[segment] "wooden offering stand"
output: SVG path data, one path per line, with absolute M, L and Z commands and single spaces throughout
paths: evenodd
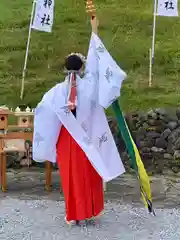
M 34 115 L 27 107 L 26 111 L 22 112 L 18 107 L 15 112 L 10 111 L 7 109 L 0 109 L 0 132 L 1 130 L 0 137 L 0 178 L 1 190 L 5 193 L 7 189 L 6 174 L 6 154 L 10 152 L 26 152 L 25 145 L 25 141 L 29 140 L 29 141 L 33 142 L 33 115 Z M 46 190 L 49 191 L 51 190 L 52 182 L 52 164 L 48 161 L 46 161 L 46 167 L 45 171 L 46 179 Z M 17 117 L 17 125 L 8 125 L 8 119 L 10 115 L 13 115 Z M 27 132 L 24 130 L 28 128 L 31 131 Z M 12 130 L 19 130 L 19 132 L 12 132 Z

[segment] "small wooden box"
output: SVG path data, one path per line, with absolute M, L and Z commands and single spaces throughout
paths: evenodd
M 27 128 L 32 126 L 33 122 L 33 115 L 35 115 L 31 112 L 15 112 L 15 114 L 13 115 L 17 116 L 18 120 L 18 127 L 23 127 Z
M 8 128 L 8 119 L 9 111 L 7 110 L 0 110 L 0 130 L 7 130 Z

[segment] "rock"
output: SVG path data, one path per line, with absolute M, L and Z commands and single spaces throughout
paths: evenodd
M 180 149 L 180 138 L 178 139 L 177 140 L 173 145 L 173 150 L 177 150 Z
M 173 166 L 172 169 L 173 172 L 177 174 L 178 172 L 179 174 L 180 168 L 177 166 Z
M 148 147 L 143 147 L 141 150 L 142 153 L 147 153 L 151 152 L 151 149 Z
M 138 113 L 136 112 L 132 112 L 134 113 L 131 113 L 132 118 L 137 118 L 138 117 Z
M 144 163 L 144 160 L 151 160 L 151 162 L 153 157 L 151 152 L 143 152 L 142 151 L 141 156 L 143 160 Z
M 172 131 L 170 135 L 168 137 L 168 141 L 172 141 L 172 143 L 176 142 L 176 141 L 180 136 L 180 127 Z
M 156 119 L 148 119 L 148 124 L 151 126 L 156 126 Z
M 168 142 L 162 137 L 158 138 L 157 138 L 155 142 L 155 145 L 156 147 L 166 149 L 168 145 Z
M 147 114 L 148 117 L 155 119 L 157 119 L 157 114 L 152 110 L 150 110 Z
M 139 121 L 143 122 L 147 121 L 147 115 L 145 113 L 141 112 L 141 114 L 140 112 L 138 116 L 139 120 Z
M 140 148 L 149 147 L 148 142 L 146 141 L 141 141 L 140 140 L 139 145 Z
M 167 153 L 164 154 L 164 159 L 169 159 L 169 160 L 173 159 L 173 156 L 171 154 Z
M 151 148 L 151 151 L 157 153 L 163 153 L 164 151 L 164 149 L 160 148 L 158 148 L 154 146 L 154 147 Z
M 180 150 L 176 150 L 174 153 L 174 158 L 175 160 L 179 159 L 180 161 Z
M 167 149 L 167 153 L 172 154 L 173 154 L 174 150 L 173 149 L 173 144 L 172 140 L 169 140 L 168 143 Z
M 167 115 L 167 111 L 164 109 L 158 108 L 154 110 L 154 112 L 160 115 L 165 116 Z
M 147 122 L 144 122 L 142 126 L 145 130 L 146 129 L 150 127 L 149 126 Z
M 170 114 L 169 119 L 169 121 L 178 121 L 178 119 L 176 115 L 174 114 Z
M 160 133 L 158 133 L 154 131 L 149 131 L 151 132 L 147 132 L 147 138 L 153 138 L 154 139 L 160 137 Z
M 179 120 L 180 120 L 180 108 L 177 108 L 176 111 L 176 115 Z
M 150 119 L 148 121 L 149 127 L 150 125 L 149 129 L 153 129 L 155 131 L 159 130 L 157 131 L 159 132 L 160 130 L 160 132 L 164 131 L 165 127 L 166 129 L 166 125 L 162 120 L 158 120 Z
M 161 137 L 164 137 L 162 138 L 167 139 L 171 132 L 172 131 L 168 128 L 169 129 L 165 129 L 163 133 L 162 132 Z
M 146 134 L 146 129 L 144 127 L 140 127 L 137 131 L 138 136 L 139 135 L 141 135 L 145 136 Z
M 141 148 L 145 147 L 149 147 L 149 148 L 153 147 L 155 142 L 153 138 L 152 142 L 151 140 L 147 140 L 141 141 L 139 143 L 139 147 Z
M 179 124 L 175 121 L 170 121 L 167 125 L 167 126 L 170 130 L 174 130 L 178 125 Z

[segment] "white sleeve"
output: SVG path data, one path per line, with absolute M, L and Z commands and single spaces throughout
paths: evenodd
M 99 103 L 102 107 L 107 108 L 120 96 L 120 91 L 123 80 L 126 78 L 126 74 L 117 64 L 111 56 L 100 39 L 96 34 L 92 33 L 89 49 L 88 53 L 86 71 L 91 73 L 93 77 L 97 84 L 99 100 Z
M 34 126 L 33 147 L 33 159 L 38 162 L 43 162 L 47 160 L 52 162 L 56 162 L 56 145 L 59 135 L 61 127 L 61 123 L 56 115 L 47 104 L 46 104 L 42 101 L 43 102 L 39 103 L 35 111 L 34 122 Z

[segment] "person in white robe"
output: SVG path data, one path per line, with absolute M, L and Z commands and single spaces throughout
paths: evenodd
M 64 82 L 59 83 L 46 93 L 36 108 L 34 122 L 33 159 L 38 162 L 43 162 L 47 160 L 53 163 L 57 162 L 60 169 L 60 173 L 64 195 L 66 208 L 66 218 L 67 222 L 85 220 L 99 215 L 104 210 L 103 190 L 103 186 L 102 182 L 108 182 L 124 173 L 125 170 L 108 124 L 105 111 L 120 95 L 120 91 L 122 83 L 126 76 L 125 72 L 119 67 L 108 52 L 103 43 L 97 34 L 98 24 L 96 17 L 91 20 L 92 32 L 87 58 L 85 62 L 80 55 L 75 53 L 70 55 L 83 62 L 79 69 L 68 69 L 68 74 Z M 77 94 L 75 102 L 70 101 L 71 92 L 73 87 L 76 87 Z M 80 78 L 83 67 L 85 67 L 84 76 Z M 75 86 L 72 85 L 75 79 Z

